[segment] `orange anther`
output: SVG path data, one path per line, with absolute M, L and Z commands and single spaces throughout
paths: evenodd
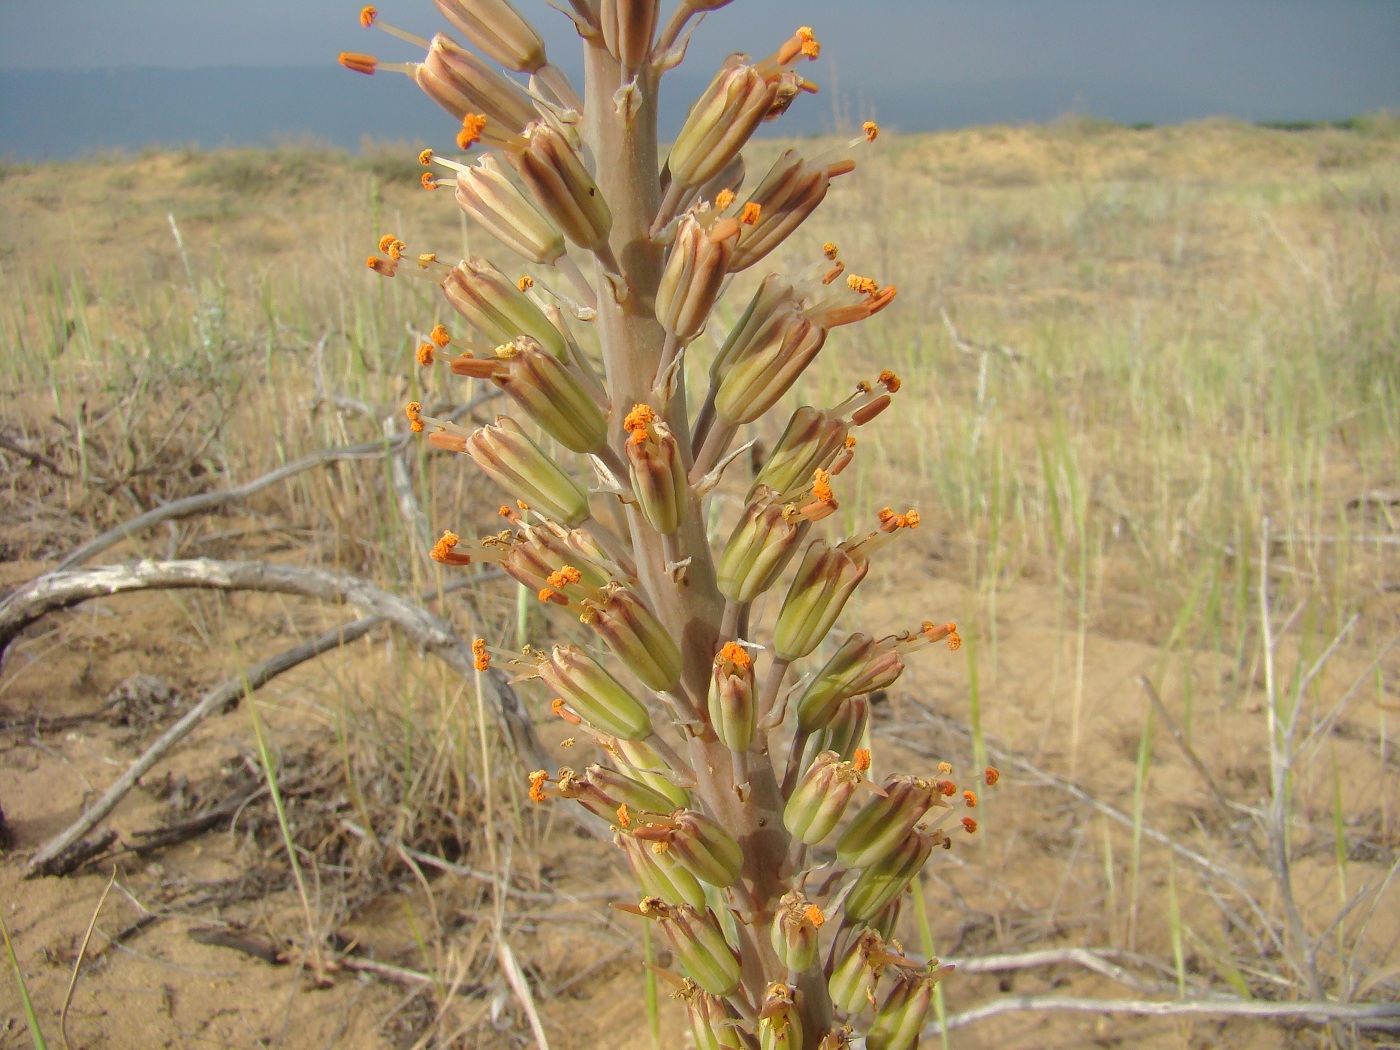
M 420 177 L 420 183 L 424 189 L 429 191 L 436 190 L 439 185 L 438 180 L 432 172 L 424 172 Z
M 359 53 L 341 53 L 338 60 L 342 66 L 353 71 L 368 75 L 374 74 L 377 64 L 377 59 L 371 55 Z
M 490 656 L 486 649 L 486 644 L 484 638 L 475 638 L 472 644 L 472 650 L 474 658 L 474 667 L 479 672 L 484 672 L 490 667 Z
M 578 725 L 582 724 L 582 718 L 572 712 L 568 711 L 562 698 L 555 698 L 551 704 L 551 712 L 566 722 L 572 725 Z
M 461 128 L 455 141 L 460 149 L 466 150 L 479 141 L 487 123 L 487 118 L 481 114 L 467 113 L 463 119 Z
M 741 223 L 752 226 L 758 222 L 761 214 L 761 205 L 751 201 L 745 204 L 741 212 L 740 219 Z
M 428 336 L 435 346 L 441 348 L 447 346 L 451 340 L 448 332 L 444 325 L 440 324 L 436 324 L 430 331 Z
M 838 252 L 838 246 L 833 242 L 825 242 L 822 247 L 823 252 L 827 259 L 832 260 L 836 259 Z
M 384 276 L 391 277 L 395 276 L 396 268 L 392 262 L 380 258 L 376 256 L 369 256 L 366 261 L 367 267 Z
M 421 411 L 422 407 L 420 402 L 412 401 L 405 406 L 405 411 L 410 424 L 411 431 L 418 434 L 424 430 L 424 425 L 421 418 Z
M 471 556 L 454 553 L 454 549 L 460 542 L 459 536 L 450 530 L 446 530 L 430 551 L 430 557 L 434 560 L 445 564 L 462 565 L 471 564 Z
M 964 817 L 962 820 L 962 825 L 965 831 L 969 834 L 974 834 L 978 829 L 977 821 L 970 817 Z
M 616 812 L 619 826 L 624 828 L 629 827 L 632 822 L 629 809 L 625 802 L 619 805 Z
M 869 770 L 871 763 L 871 755 L 869 750 L 864 748 L 859 748 L 854 751 L 853 765 L 859 771 L 864 772 Z
M 569 584 L 578 584 L 581 579 L 581 573 L 576 567 L 565 565 L 551 574 L 546 580 L 550 586 L 556 588 L 562 588 Z
M 890 393 L 898 392 L 903 382 L 900 379 L 893 371 L 885 370 L 880 373 L 878 377 L 878 381 L 885 386 Z
M 1000 780 L 1000 772 L 994 767 L 988 766 L 984 773 L 984 783 L 988 786 L 993 786 Z
M 537 770 L 530 773 L 528 777 L 530 787 L 529 798 L 532 802 L 542 803 L 548 800 L 548 796 L 543 793 L 542 785 L 549 780 L 546 770 Z
M 947 762 L 941 762 L 938 767 L 939 773 L 944 775 L 951 774 L 953 770 L 953 766 Z
M 879 132 L 879 128 L 875 121 L 867 121 L 862 124 L 862 131 L 865 137 L 868 142 L 874 142 L 878 136 Z
M 427 366 L 433 364 L 435 359 L 435 348 L 431 342 L 424 342 L 417 347 L 416 354 L 416 361 L 421 366 Z
M 533 278 L 528 275 L 522 275 L 517 282 L 517 286 L 522 293 L 528 291 L 535 283 Z
M 418 161 L 420 165 L 426 166 L 433 162 L 433 150 L 430 148 L 426 148 L 419 153 L 418 157 Z
M 809 904 L 803 913 L 805 919 L 813 926 L 819 928 L 825 923 L 825 917 L 821 909 L 816 904 Z
M 938 780 L 934 786 L 943 797 L 950 797 L 956 794 L 957 790 L 956 786 L 952 781 L 946 780 Z
M 978 799 L 975 792 L 971 790 L 965 790 L 962 794 L 965 803 L 967 807 L 972 808 L 976 807 Z
M 428 441 L 434 447 L 456 453 L 464 453 L 466 449 L 466 439 L 460 435 L 452 434 L 440 431 L 436 431 L 428 435 Z
M 871 295 L 877 294 L 879 290 L 878 282 L 872 278 L 851 274 L 846 279 L 847 286 L 854 291 L 864 294 Z
M 361 9 L 359 17 L 362 27 L 368 28 L 372 26 L 376 19 L 378 14 L 377 9 L 373 6 L 366 6 Z
M 733 663 L 741 670 L 746 670 L 752 666 L 752 657 L 744 647 L 732 641 L 724 643 L 719 654 L 720 659 Z
M 726 188 L 719 191 L 716 196 L 714 204 L 717 211 L 723 211 L 729 207 L 734 201 L 736 196 L 734 192 Z

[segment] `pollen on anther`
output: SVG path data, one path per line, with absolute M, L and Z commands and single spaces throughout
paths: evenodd
M 434 561 L 445 562 L 454 557 L 453 551 L 460 541 L 459 535 L 449 530 L 445 530 L 430 552 L 430 556 Z
M 946 762 L 940 762 L 938 769 L 939 773 L 944 775 L 951 774 L 953 770 L 953 766 L 950 763 Z
M 751 201 L 745 204 L 741 212 L 740 219 L 741 223 L 751 226 L 757 224 L 761 215 L 761 204 Z
M 562 588 L 569 584 L 578 584 L 581 580 L 581 573 L 575 566 L 565 565 L 548 576 L 547 582 L 551 587 Z
M 825 917 L 821 909 L 815 904 L 810 904 L 803 912 L 804 918 L 813 926 L 819 928 L 825 923 Z
M 976 820 L 970 817 L 964 817 L 962 820 L 962 825 L 965 831 L 969 834 L 974 834 L 978 829 L 978 824 Z
M 424 172 L 420 177 L 420 183 L 425 190 L 434 191 L 439 187 L 439 182 L 435 175 L 431 172 Z
M 830 472 L 819 468 L 814 471 L 812 491 L 814 497 L 823 503 L 829 504 L 835 501 L 830 484 Z
M 837 246 L 834 242 L 825 242 L 822 247 L 823 252 L 826 258 L 830 260 L 835 260 L 839 250 Z
M 466 150 L 479 141 L 487 123 L 487 118 L 482 115 L 468 112 L 463 119 L 461 128 L 455 141 L 460 149 Z
M 623 429 L 632 434 L 631 441 L 638 444 L 646 440 L 646 427 L 656 420 L 656 415 L 652 408 L 646 404 L 638 403 L 627 414 L 624 420 Z
M 629 827 L 632 822 L 629 808 L 626 803 L 621 803 L 616 812 L 619 826 L 624 828 Z
M 894 393 L 898 392 L 902 384 L 902 382 L 896 373 L 886 370 L 881 372 L 877 378 L 880 383 L 883 384 L 890 393 Z
M 391 277 L 395 276 L 396 271 L 396 267 L 394 263 L 390 261 L 382 259 L 377 256 L 369 256 L 366 261 L 367 267 L 383 276 Z
M 435 325 L 430 331 L 428 337 L 433 344 L 439 348 L 446 347 L 452 341 L 449 333 L 445 326 L 439 323 Z
M 821 44 L 815 37 L 812 28 L 804 25 L 798 29 L 796 34 L 801 43 L 801 53 L 812 60 L 820 56 Z
M 971 790 L 966 790 L 961 794 L 967 807 L 972 808 L 976 807 L 978 800 L 975 792 Z
M 871 278 L 852 274 L 846 278 L 847 285 L 851 290 L 868 295 L 875 295 L 879 290 L 878 282 Z
M 854 753 L 853 764 L 856 769 L 862 772 L 868 771 L 871 765 L 871 755 L 869 750 L 864 748 L 857 748 Z
M 530 787 L 529 798 L 532 802 L 542 803 L 548 800 L 542 789 L 542 785 L 549 779 L 546 770 L 537 770 L 530 773 L 528 777 Z
M 434 363 L 435 357 L 435 348 L 431 342 L 423 342 L 418 347 L 416 353 L 416 360 L 419 365 L 425 367 Z
M 868 142 L 873 142 L 877 139 L 879 132 L 879 128 L 876 122 L 872 121 L 865 121 L 862 126 L 862 131 L 865 137 Z
M 720 652 L 720 659 L 730 661 L 742 670 L 746 670 L 752 666 L 752 657 L 742 646 L 733 641 L 724 643 Z
M 517 287 L 522 293 L 527 291 L 534 286 L 534 279 L 528 275 L 522 275 L 517 282 Z
M 415 433 L 421 433 L 424 429 L 424 424 L 421 417 L 422 406 L 420 402 L 412 401 L 405 406 L 405 412 L 410 424 L 410 430 Z
M 486 648 L 486 644 L 484 638 L 475 638 L 472 644 L 472 650 L 474 658 L 474 666 L 477 671 L 482 672 L 486 671 L 490 665 L 490 656 Z
M 374 23 L 378 14 L 377 9 L 373 6 L 366 6 L 361 9 L 359 17 L 361 26 L 369 29 Z
M 434 154 L 432 148 L 430 147 L 421 151 L 418 155 L 418 161 L 420 165 L 426 166 L 432 163 Z
M 432 263 L 436 261 L 437 257 L 435 253 L 424 253 L 417 256 L 417 262 L 420 269 L 426 269 Z
M 953 782 L 945 779 L 937 781 L 934 786 L 937 791 L 944 797 L 950 797 L 957 793 L 957 787 Z
M 1000 772 L 994 767 L 988 766 L 984 773 L 984 782 L 988 787 L 993 786 L 1000 780 Z

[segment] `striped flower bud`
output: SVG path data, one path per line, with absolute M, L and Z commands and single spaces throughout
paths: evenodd
M 528 133 L 528 141 L 517 157 L 518 171 L 540 206 L 570 241 L 587 250 L 598 251 L 606 245 L 612 224 L 612 217 L 608 205 L 575 149 L 558 129 L 544 122 L 536 122 Z
M 547 63 L 544 43 L 534 28 L 508 0 L 433 0 L 439 12 L 474 44 L 494 61 L 517 72 L 535 73 Z
M 498 415 L 494 424 L 481 427 L 466 438 L 464 450 L 483 471 L 514 497 L 521 499 L 538 511 L 568 526 L 578 525 L 590 517 L 587 494 L 508 417 Z
M 708 711 L 711 724 L 721 742 L 731 750 L 746 751 L 754 738 L 756 724 L 756 707 L 754 693 L 755 679 L 752 657 L 743 647 L 734 642 L 726 642 L 714 659 L 708 697 Z
M 644 740 L 631 740 L 605 737 L 598 741 L 616 762 L 636 778 L 672 800 L 672 809 L 688 807 L 690 803 L 690 791 L 673 783 L 671 768 L 664 758 Z
M 845 446 L 849 428 L 844 420 L 828 412 L 808 406 L 801 406 L 791 416 L 781 436 L 769 454 L 753 483 L 750 496 L 762 485 L 786 497 L 809 484 L 815 470 L 829 468 Z
M 749 197 L 747 204 L 758 205 L 758 219 L 754 224 L 745 226 L 730 262 L 730 271 L 737 272 L 756 264 L 787 238 L 820 204 L 828 191 L 831 177 L 853 170 L 854 162 L 847 160 L 831 163 L 807 160 L 790 148 L 781 155 Z
M 714 399 L 715 413 L 725 424 L 736 425 L 753 421 L 768 411 L 788 390 L 823 347 L 827 332 L 794 306 L 776 310 L 744 346 L 730 354 L 721 373 Z
M 640 905 L 641 913 L 657 921 L 683 970 L 699 987 L 713 995 L 723 997 L 730 995 L 738 988 L 741 978 L 739 961 L 708 913 L 688 905 L 669 905 L 656 898 L 645 898 Z
M 827 634 L 852 593 L 869 571 L 868 560 L 851 556 L 842 546 L 832 547 L 824 540 L 818 539 L 809 544 L 778 615 L 773 634 L 773 650 L 780 659 L 795 660 L 810 654 Z
M 760 1050 L 801 1050 L 803 1043 L 803 1030 L 801 1017 L 794 1000 L 795 992 L 784 983 L 776 982 L 769 986 L 759 1013 L 758 1033 Z
M 952 966 L 936 966 L 931 962 L 925 969 L 910 973 L 901 973 L 877 1009 L 875 1017 L 866 1035 L 866 1050 L 912 1050 L 917 1047 L 933 1001 L 934 985 L 953 970 Z
M 637 595 L 619 584 L 611 583 L 593 597 L 584 599 L 580 620 L 593 628 L 625 666 L 649 688 L 656 690 L 670 690 L 679 682 L 682 668 L 681 655 L 670 635 Z
M 795 552 L 799 541 L 810 525 L 789 507 L 769 500 L 760 499 L 749 504 L 734 529 L 720 557 L 717 569 L 718 586 L 724 596 L 735 602 L 750 602 L 772 586 Z
M 555 646 L 550 657 L 538 666 L 537 673 L 567 704 L 591 725 L 608 735 L 625 739 L 644 739 L 652 734 L 652 724 L 646 708 L 592 657 L 577 646 Z
M 485 145 L 500 146 L 516 141 L 530 122 L 536 119 L 538 115 L 528 95 L 516 84 L 500 74 L 491 66 L 444 35 L 438 34 L 432 40 L 424 61 L 415 68 L 414 79 L 421 89 L 459 122 L 472 113 L 486 118 L 479 137 Z
M 799 891 L 790 891 L 780 899 L 770 931 L 771 943 L 781 965 L 791 973 L 803 973 L 816 962 L 818 947 L 818 931 L 825 921 L 822 911 Z
M 667 163 L 673 184 L 683 188 L 699 185 L 724 168 L 743 147 L 776 99 L 777 85 L 769 82 L 757 69 L 736 55 L 717 75 L 701 96 L 692 106 L 671 150 Z
M 866 746 L 867 734 L 870 712 L 870 702 L 867 696 L 855 696 L 839 705 L 823 735 L 825 747 L 840 754 L 845 761 L 853 761 L 858 750 Z
M 691 1031 L 696 1050 L 745 1050 L 747 1045 L 732 1022 L 723 1000 L 702 990 L 692 981 L 684 980 L 683 987 L 672 995 L 685 1002 Z
M 828 980 L 828 989 L 834 1008 L 848 1015 L 855 1016 L 869 1006 L 875 1005 L 875 989 L 889 955 L 880 936 L 871 929 L 863 929 L 845 951 L 836 959 Z
M 567 345 L 563 334 L 512 280 L 484 259 L 472 256 L 453 269 L 443 283 L 443 289 L 449 302 L 466 320 L 480 331 L 494 344 L 511 343 L 522 335 L 530 336 L 561 361 L 567 357 Z
M 570 366 L 548 352 L 532 337 L 525 336 L 497 348 L 495 357 L 481 358 L 464 355 L 451 362 L 453 374 L 492 380 L 512 398 L 534 422 L 566 448 L 579 453 L 595 453 L 602 449 L 607 437 L 607 421 L 598 405 Z
M 600 815 L 611 817 L 624 804 L 633 815 L 664 815 L 672 812 L 673 804 L 669 797 L 637 779 L 599 764 L 592 764 L 586 770 L 582 781 L 604 809 Z
M 923 867 L 936 841 L 941 842 L 943 836 L 927 834 L 911 828 L 896 845 L 895 849 L 862 870 L 843 902 L 843 911 L 848 920 L 870 922 L 886 906 L 899 896 Z
M 901 895 L 894 898 L 864 924 L 886 941 L 891 941 L 895 938 L 902 909 L 904 897 Z
M 837 844 L 837 856 L 841 863 L 852 868 L 867 868 L 893 852 L 929 809 L 941 800 L 937 787 L 931 782 L 906 774 L 895 774 L 888 777 L 883 786 L 884 794 L 867 803 L 841 835 Z
M 824 728 L 831 720 L 840 704 L 851 696 L 869 693 L 893 683 L 904 670 L 904 665 L 894 645 L 895 638 L 876 640 L 857 632 L 850 636 L 805 688 L 796 705 L 799 729 L 808 733 Z
M 722 888 L 731 885 L 737 877 L 743 863 L 743 852 L 731 835 L 714 820 L 695 810 L 677 810 L 664 821 L 654 822 L 638 828 L 635 833 L 638 838 L 658 843 L 676 863 L 684 867 L 703 882 Z
M 631 434 L 625 445 L 631 480 L 638 506 L 648 522 L 659 534 L 672 534 L 680 527 L 688 508 L 690 491 L 678 441 L 666 424 L 660 421 L 649 406 L 638 404 L 627 416 L 623 427 Z
M 553 265 L 565 252 L 564 238 L 512 182 L 494 156 L 482 156 L 474 166 L 465 166 L 457 171 L 455 198 L 462 210 L 498 241 L 529 261 L 543 265 Z
M 868 766 L 868 752 L 861 762 L 844 762 L 836 751 L 827 750 L 817 755 L 794 790 L 784 809 L 784 825 L 795 838 L 809 845 L 820 844 L 837 826 L 857 788 L 864 779 L 864 771 Z
M 713 213 L 706 214 L 703 221 L 692 212 L 682 217 L 657 291 L 656 318 L 663 328 L 683 344 L 688 344 L 704 330 L 710 313 L 719 295 L 729 267 L 730 256 L 739 237 L 741 224 L 732 218 L 713 221 Z
M 634 876 L 646 896 L 659 898 L 671 905 L 687 904 L 698 910 L 705 908 L 705 889 L 687 870 L 668 859 L 664 853 L 658 854 L 652 849 L 650 844 L 639 841 L 629 834 L 619 834 L 613 839 L 623 851 Z
M 659 10 L 659 0 L 602 0 L 598 17 L 605 45 L 610 53 L 630 72 L 639 69 L 649 58 Z

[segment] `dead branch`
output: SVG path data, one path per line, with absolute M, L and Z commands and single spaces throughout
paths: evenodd
M 948 332 L 951 342 L 962 353 L 971 356 L 995 353 L 1013 361 L 1023 361 L 1026 355 L 1000 342 L 987 344 L 970 341 L 961 334 L 955 325 L 945 307 L 940 307 L 940 315 Z
M 22 457 L 34 465 L 43 467 L 61 478 L 71 478 L 72 474 L 61 467 L 58 463 L 46 456 L 28 449 L 4 434 L 0 434 L 0 447 Z
M 1141 992 L 1156 992 L 1162 990 L 1155 983 L 1144 981 L 1110 959 L 1108 953 L 1082 948 L 1065 948 L 967 958 L 940 958 L 939 962 L 954 965 L 958 974 L 1002 973 L 1058 965 L 1074 965 L 1084 968 Z
M 163 522 L 192 516 L 214 510 L 229 503 L 246 499 L 275 484 L 316 467 L 342 461 L 394 455 L 403 449 L 413 436 L 409 430 L 383 440 L 331 448 L 303 457 L 248 482 L 228 489 L 185 497 L 152 509 L 80 545 L 59 563 L 55 571 L 71 569 L 87 561 L 123 540 Z M 459 419 L 499 395 L 500 391 L 491 391 L 456 409 L 448 418 Z
M 466 678 L 475 674 L 473 653 L 447 623 L 408 600 L 376 588 L 361 579 L 316 570 L 247 562 L 194 561 L 146 562 L 56 573 L 42 577 L 0 602 L 0 656 L 21 629 L 47 614 L 99 596 L 156 588 L 202 588 L 269 591 L 353 604 L 371 615 L 338 627 L 257 665 L 213 689 L 145 751 L 80 819 L 44 845 L 29 862 L 29 874 L 36 874 L 100 823 L 142 776 L 205 717 L 302 662 L 357 638 L 382 623 L 392 623 L 423 649 L 432 653 Z M 547 764 L 547 755 L 534 730 L 533 720 L 501 673 L 493 670 L 483 679 L 495 713 L 523 761 L 533 768 Z
M 1246 1017 L 1283 1024 L 1292 1023 L 1323 1025 L 1339 1022 L 1361 1028 L 1400 1031 L 1400 1003 L 1275 1002 L 1229 998 L 1167 1001 L 1129 1000 L 1108 1000 L 1054 996 L 1009 996 L 1002 997 L 967 1011 L 950 1016 L 942 1027 L 934 1024 L 925 1029 L 923 1035 L 930 1038 L 1004 1013 L 1026 1011 L 1069 1011 L 1102 1014 L 1123 1013 L 1140 1016 L 1199 1016 Z

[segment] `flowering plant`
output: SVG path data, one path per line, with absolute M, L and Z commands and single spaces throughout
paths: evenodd
M 475 642 L 479 670 L 494 658 L 549 687 L 553 711 L 598 743 L 601 762 L 529 774 L 532 800 L 569 799 L 606 821 L 641 890 L 640 903 L 620 906 L 656 923 L 672 948 L 676 994 L 686 1002 L 697 1048 L 839 1048 L 862 1037 L 871 1050 L 915 1047 L 937 982 L 951 967 L 908 959 L 893 938 L 904 892 L 936 847 L 952 847 L 947 825 L 973 834 L 976 796 L 938 775 L 870 778 L 869 694 L 897 680 L 910 653 L 933 643 L 961 644 L 954 625 L 931 623 L 880 638 L 853 633 L 804 675 L 800 665 L 822 647 L 877 551 L 920 519 L 886 508 L 869 532 L 831 542 L 811 532 L 837 508 L 832 482 L 853 459 L 856 430 L 882 413 L 901 384 L 887 371 L 832 408 L 798 407 L 749 484 L 738 519 L 712 550 L 706 504 L 717 486 L 744 491 L 725 471 L 752 446 L 734 446 L 743 429 L 774 410 L 838 326 L 861 322 L 891 303 L 896 289 L 846 271 L 833 243 L 798 277 L 768 273 L 709 362 L 701 397 L 687 391 L 687 363 L 733 275 L 758 265 L 806 219 L 879 131 L 873 123 L 836 153 L 815 160 L 788 148 L 745 197 L 742 150 L 761 122 L 775 120 L 814 85 L 800 71 L 822 48 L 805 26 L 763 60 L 731 55 L 693 106 L 662 164 L 658 146 L 656 97 L 664 74 L 683 60 L 693 27 L 730 0 L 683 0 L 663 25 L 657 0 L 570 0 L 568 13 L 583 41 L 586 79 L 581 97 L 509 0 L 433 0 L 439 10 L 490 62 L 441 33 L 427 40 L 387 25 L 367 6 L 360 19 L 423 50 L 421 61 L 389 64 L 363 53 L 340 56 L 350 70 L 405 72 L 457 122 L 459 150 L 482 149 L 475 161 L 422 152 L 425 188 L 452 187 L 458 205 L 506 249 L 558 278 L 512 278 L 482 257 L 450 265 L 387 234 L 368 266 L 386 277 L 414 274 L 437 283 L 469 335 L 436 324 L 418 349 L 417 362 L 499 387 L 515 412 L 472 431 L 408 405 L 409 424 L 437 448 L 470 457 L 514 502 L 501 508 L 505 530 L 470 544 L 446 530 L 432 555 L 450 566 L 492 561 L 549 605 L 578 618 L 597 644 L 506 652 Z M 783 594 L 771 624 L 761 624 L 754 602 L 770 591 Z

